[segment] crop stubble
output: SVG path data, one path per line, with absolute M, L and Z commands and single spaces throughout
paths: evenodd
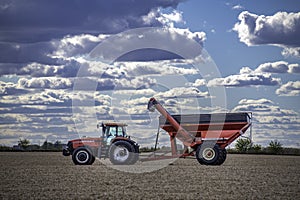
M 0 199 L 113 199 L 231 199 L 300 199 L 300 156 L 243 155 L 229 155 L 225 163 L 221 166 L 206 166 L 200 165 L 195 159 L 178 159 L 173 164 L 157 171 L 137 174 L 118 171 L 105 166 L 98 159 L 92 166 L 75 166 L 69 157 L 63 157 L 60 153 L 28 152 L 0 152 L 0 179 L 1 186 Z

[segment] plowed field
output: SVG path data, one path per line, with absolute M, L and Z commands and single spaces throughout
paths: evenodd
M 257 155 L 235 155 L 229 154 L 225 163 L 221 166 L 206 166 L 200 165 L 195 159 L 178 159 L 173 164 L 156 171 L 144 173 L 129 173 L 115 170 L 104 165 L 98 160 L 91 166 L 75 166 L 72 162 L 70 157 L 64 157 L 60 153 L 22 152 L 2 152 L 0 155 L 0 182 L 1 186 L 0 195 L 0 199 L 300 199 L 300 156 L 279 156 Z

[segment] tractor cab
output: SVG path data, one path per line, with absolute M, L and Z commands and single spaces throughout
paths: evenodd
M 128 138 L 128 135 L 126 133 L 126 128 L 127 124 L 121 123 L 117 123 L 114 122 L 110 123 L 103 123 L 101 124 L 102 130 L 102 136 L 107 145 L 111 144 L 111 142 L 114 138 L 119 137 L 123 137 Z

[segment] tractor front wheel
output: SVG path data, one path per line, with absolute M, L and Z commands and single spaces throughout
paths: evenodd
M 196 157 L 199 163 L 205 165 L 219 165 L 223 163 L 225 161 L 226 157 L 226 152 L 224 155 L 224 151 L 220 147 L 218 144 L 206 143 L 201 144 L 203 145 L 199 145 L 196 151 Z
M 75 165 L 89 165 L 93 164 L 94 160 L 95 162 L 95 158 L 92 154 L 90 150 L 84 147 L 80 147 L 78 148 L 74 151 L 72 155 L 72 159 Z

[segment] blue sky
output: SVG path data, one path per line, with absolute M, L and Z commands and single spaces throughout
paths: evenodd
M 155 0 L 151 1 L 131 1 L 123 0 L 103 1 L 99 0 L 83 1 L 68 1 L 30 0 L 22 2 L 15 0 L 0 0 L 0 145 L 14 145 L 21 138 L 27 138 L 33 143 L 40 143 L 47 139 L 53 142 L 57 140 L 64 141 L 85 135 L 100 135 L 95 128 L 97 122 L 117 120 L 129 123 L 128 131 L 135 136 L 140 143 L 150 146 L 155 135 L 158 114 L 149 114 L 146 109 L 147 100 L 152 96 L 156 96 L 172 113 L 241 112 L 253 112 L 254 117 L 253 134 L 255 143 L 266 145 L 272 140 L 278 139 L 285 146 L 299 147 L 300 139 L 300 109 L 299 105 L 300 85 L 300 3 L 292 0 L 272 1 L 268 0 L 252 1 Z M 120 48 L 137 48 L 140 44 L 134 40 L 126 39 L 136 35 L 140 38 L 147 38 L 147 33 L 136 28 L 152 28 L 156 27 L 157 35 L 149 35 L 155 39 L 146 45 L 172 48 L 172 52 L 144 49 L 127 54 L 115 62 L 108 65 L 101 60 L 90 59 L 91 55 L 103 53 L 113 57 Z M 176 54 L 193 55 L 192 50 L 185 49 L 192 41 L 182 42 L 181 37 L 190 38 L 202 48 L 202 57 L 209 56 L 212 60 L 197 68 L 191 65 L 191 59 L 180 59 Z M 212 92 L 218 88 L 226 92 L 213 98 Z M 215 68 L 221 73 L 216 77 L 209 75 Z M 111 44 L 102 53 L 101 48 L 107 43 Z M 169 139 L 164 134 L 161 144 Z M 171 40 L 174 31 L 177 39 Z M 220 101 L 221 105 L 215 105 L 214 101 Z M 88 88 L 95 83 L 95 89 Z
M 203 31 L 207 34 L 207 39 L 204 46 L 216 63 L 223 76 L 226 76 L 236 74 L 242 67 L 247 66 L 254 70 L 256 68 L 261 64 L 269 62 L 285 61 L 289 63 L 299 63 L 299 58 L 292 56 L 282 56 L 282 48 L 275 47 L 269 44 L 253 46 L 248 46 L 244 43 L 239 41 L 237 32 L 232 30 L 234 26 L 238 21 L 239 14 L 243 11 L 247 11 L 259 15 L 269 15 L 271 16 L 278 12 L 293 12 L 298 13 L 300 9 L 300 3 L 296 1 L 212 1 L 195 1 L 191 0 L 181 4 L 178 6 L 178 10 L 182 11 L 185 22 L 184 26 L 188 27 L 193 31 Z M 269 92 L 268 95 L 265 95 L 265 89 L 259 88 L 260 92 L 254 94 L 256 98 L 261 98 L 265 96 L 275 98 L 277 102 L 283 104 L 288 108 L 299 111 L 299 97 L 292 98 L 290 97 L 287 99 L 283 97 L 279 98 L 275 93 L 273 88 L 267 88 Z M 251 88 L 247 88 L 244 93 L 245 88 L 243 88 L 234 94 L 240 98 L 248 93 Z M 288 74 L 284 74 L 281 78 L 295 81 L 299 80 L 299 76 L 291 76 Z M 234 100 L 234 102 L 233 106 L 237 103 Z M 253 95 L 253 92 L 247 95 Z M 242 92 L 241 96 L 238 95 Z

